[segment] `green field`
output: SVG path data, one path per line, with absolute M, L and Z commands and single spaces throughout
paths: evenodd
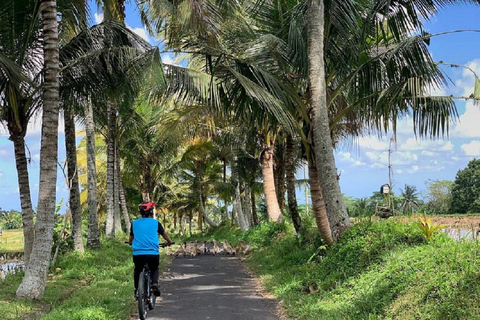
M 4 230 L 1 236 L 0 237 L 0 253 L 3 252 L 23 252 L 24 242 L 23 231 L 21 230 Z

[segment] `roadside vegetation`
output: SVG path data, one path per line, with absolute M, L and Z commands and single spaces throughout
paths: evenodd
M 253 246 L 252 254 L 245 261 L 262 280 L 267 290 L 280 300 L 289 317 L 293 319 L 472 319 L 480 315 L 480 308 L 476 302 L 480 297 L 480 245 L 474 241 L 454 241 L 442 232 L 436 232 L 428 242 L 418 222 L 403 223 L 393 220 L 372 221 L 368 218 L 364 218 L 343 234 L 339 242 L 327 250 L 313 230 L 303 239 L 294 236 L 289 224 L 264 224 L 244 233 L 224 226 L 205 236 L 206 240 L 214 238 L 218 241 L 225 239 L 235 245 L 240 239 Z
M 474 241 L 454 241 L 436 230 L 428 243 L 418 221 L 403 223 L 393 219 L 376 221 L 369 218 L 362 218 L 343 234 L 339 242 L 327 249 L 316 232 L 313 221 L 304 218 L 307 228 L 302 239 L 294 235 L 293 225 L 285 220 L 281 223 L 264 223 L 243 233 L 238 227 L 226 225 L 176 241 L 203 240 L 227 241 L 235 246 L 241 239 L 253 248 L 244 261 L 262 281 L 267 291 L 277 297 L 290 319 L 471 319 L 480 314 L 480 308 L 476 303 L 480 298 L 480 245 Z M 21 274 L 9 276 L 0 283 L 0 313 L 8 319 L 29 318 L 50 319 L 130 319 L 135 313 L 136 307 L 133 295 L 131 249 L 119 239 L 102 242 L 102 247 L 96 250 L 88 249 L 84 255 L 71 252 L 60 255 L 55 265 L 51 267 L 44 298 L 41 302 L 15 298 L 15 291 L 21 281 Z M 162 253 L 162 266 L 168 264 L 169 257 Z
M 15 292 L 22 279 L 23 272 L 8 276 L 5 280 L 0 282 L 0 313 L 3 319 L 66 319 L 75 320 L 86 319 L 90 320 L 103 319 L 130 319 L 136 309 L 136 304 L 133 298 L 133 266 L 130 247 L 119 240 L 103 241 L 101 248 L 94 250 L 87 250 L 84 255 L 72 252 L 67 253 L 59 257 L 56 264 L 50 270 L 45 295 L 43 301 L 36 301 L 16 298 Z M 168 256 L 162 255 L 160 268 L 164 267 L 168 260 Z

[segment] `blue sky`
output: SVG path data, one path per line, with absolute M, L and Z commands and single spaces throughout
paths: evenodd
M 340 181 L 342 192 L 355 198 L 368 197 L 383 184 L 389 182 L 388 162 L 389 148 L 392 147 L 391 160 L 393 172 L 393 189 L 397 195 L 406 184 L 416 187 L 419 192 L 426 192 L 425 182 L 429 180 L 454 180 L 457 171 L 463 169 L 471 159 L 480 158 L 480 106 L 462 100 L 457 102 L 459 119 L 450 125 L 450 132 L 448 138 L 435 140 L 423 139 L 416 139 L 413 133 L 413 127 L 410 119 L 404 119 L 399 122 L 396 143 L 390 144 L 391 133 L 380 138 L 376 136 L 369 136 L 344 141 L 336 150 L 336 159 L 338 171 L 341 175 Z M 431 40 L 430 50 L 435 60 L 468 66 L 480 76 L 480 33 L 472 32 L 465 32 L 435 37 Z M 5 128 L 0 125 L 0 208 L 7 210 L 13 209 L 20 210 L 17 179 L 12 141 L 8 140 Z M 465 5 L 447 7 L 425 24 L 427 31 L 434 33 L 464 29 L 480 29 L 480 7 Z M 40 129 L 41 121 L 38 119 L 30 125 L 26 141 L 33 160 L 29 167 L 32 199 L 35 207 L 38 196 Z M 451 79 L 450 85 L 438 94 L 461 96 L 468 96 L 473 92 L 474 80 L 472 73 L 464 69 L 446 67 L 445 70 Z M 158 40 L 149 37 L 140 24 L 136 10 L 130 7 L 127 10 L 126 23 L 135 32 L 154 44 L 161 44 Z M 62 197 L 66 203 L 68 195 L 63 174 L 59 170 L 56 199 L 58 203 Z M 63 124 L 59 128 L 59 161 L 63 162 L 65 158 Z M 161 55 L 164 62 L 172 63 L 172 55 Z M 102 14 L 94 13 L 95 22 L 101 22 Z

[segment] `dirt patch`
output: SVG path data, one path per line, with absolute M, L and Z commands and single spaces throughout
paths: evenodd
M 439 225 L 443 224 L 447 227 L 452 228 L 472 229 L 476 230 L 480 230 L 480 216 L 463 216 L 465 217 L 459 216 L 451 217 L 433 216 L 429 216 L 433 224 Z M 409 218 L 405 217 L 397 218 L 401 221 L 409 221 L 416 220 L 416 217 Z

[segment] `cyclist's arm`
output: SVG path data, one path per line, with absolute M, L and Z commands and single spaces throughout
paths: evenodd
M 158 228 L 157 232 L 167 241 L 167 245 L 171 245 L 173 243 L 166 231 L 164 229 L 160 222 L 158 222 Z
M 134 238 L 133 229 L 133 223 L 131 223 L 130 230 L 130 234 L 128 243 L 129 243 L 131 246 Z
M 163 234 L 161 234 L 164 239 L 166 240 L 168 245 L 171 245 L 173 243 L 166 231 L 165 230 Z

